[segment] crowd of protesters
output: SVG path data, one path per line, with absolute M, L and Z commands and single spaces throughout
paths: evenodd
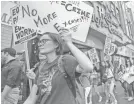
M 1 51 L 1 76 L 1 89 L 2 93 L 1 98 L 1 104 L 17 104 L 19 99 L 20 93 L 20 83 L 22 82 L 21 73 L 25 74 L 24 76 L 33 81 L 32 87 L 28 97 L 25 99 L 24 104 L 80 104 L 84 104 L 80 102 L 78 98 L 76 101 L 77 95 L 77 91 L 75 86 L 77 78 L 81 77 L 82 80 L 80 81 L 84 86 L 84 91 L 85 95 L 83 95 L 85 98 L 85 104 L 92 104 L 92 92 L 94 88 L 99 98 L 98 102 L 101 102 L 103 98 L 98 88 L 101 87 L 104 89 L 106 100 L 106 104 L 110 102 L 113 104 L 119 104 L 115 95 L 116 93 L 116 81 L 120 81 L 123 88 L 128 101 L 132 101 L 134 98 L 134 80 L 130 84 L 122 78 L 119 78 L 119 73 L 125 74 L 126 73 L 130 73 L 129 76 L 134 76 L 134 60 L 126 59 L 126 65 L 120 64 L 115 67 L 115 63 L 111 60 L 106 61 L 102 61 L 98 63 L 92 64 L 88 56 L 87 56 L 73 44 L 71 36 L 69 32 L 60 35 L 53 33 L 48 32 L 41 35 L 38 42 L 39 56 L 40 61 L 31 69 L 27 69 L 25 66 L 24 60 L 22 60 L 15 58 L 16 52 L 13 48 L 6 48 Z M 64 55 L 63 52 L 65 44 L 69 48 L 71 55 L 69 54 Z

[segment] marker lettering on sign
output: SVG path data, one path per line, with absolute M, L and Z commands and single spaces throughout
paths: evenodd
M 12 22 L 14 26 L 18 21 L 18 15 L 20 10 L 18 9 L 20 9 L 18 5 L 11 10 L 12 16 Z
M 61 27 L 57 24 L 59 23 L 55 23 L 54 26 L 54 27 L 59 33 L 61 31 Z
M 65 9 L 70 12 L 76 12 L 76 13 L 81 15 L 82 16 L 86 16 L 84 17 L 90 18 L 91 13 L 90 15 L 90 13 L 83 10 L 79 8 L 74 6 L 70 3 L 68 3 L 65 1 L 61 1 L 61 5 L 65 6 Z
M 29 10 L 29 6 L 27 5 L 27 9 L 22 6 L 22 17 L 24 18 L 26 14 L 30 17 L 30 10 Z M 25 13 L 27 13 L 25 14 Z
M 13 18 L 13 24 L 16 24 L 18 21 L 18 16 L 14 17 Z
M 26 8 L 22 6 L 22 17 L 24 18 L 26 15 L 30 17 L 32 16 L 37 17 L 37 19 L 33 19 L 33 20 L 37 27 L 39 27 L 39 25 L 46 25 L 56 18 L 57 16 L 56 12 L 54 12 L 50 14 L 48 14 L 43 18 L 38 15 L 38 11 L 35 9 L 30 10 L 29 6 L 27 4 Z
M 19 7 L 15 8 L 12 10 L 12 16 L 14 16 L 18 14 L 19 12 Z
M 54 3 L 59 4 L 60 1 L 49 1 L 52 5 Z
M 25 29 L 23 29 L 18 33 L 16 35 L 17 39 L 20 39 L 28 35 L 29 35 L 34 32 L 34 30 L 29 28 Z
M 68 2 L 77 6 L 81 5 L 80 4 L 80 2 L 78 1 L 68 1 Z
M 73 30 L 71 31 L 76 32 L 78 29 L 79 23 L 78 25 L 71 27 L 70 30 Z
M 34 22 L 38 28 L 40 23 L 40 25 L 46 25 L 56 18 L 57 16 L 55 12 L 51 13 L 53 14 L 48 14 L 47 16 L 42 19 L 41 18 L 39 15 L 36 21 L 34 18 Z
M 21 31 L 21 30 L 25 28 L 20 26 L 15 26 L 15 33 L 17 33 Z
M 5 12 L 1 17 L 1 21 L 3 22 L 7 22 L 6 21 L 7 14 Z
M 64 25 L 66 28 L 69 24 L 70 25 L 77 23 L 84 22 L 88 22 L 88 19 L 85 17 L 82 16 L 79 18 L 66 21 L 63 23 L 61 24 L 65 24 Z

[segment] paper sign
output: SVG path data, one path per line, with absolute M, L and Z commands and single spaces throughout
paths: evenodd
M 109 55 L 105 55 L 104 57 L 104 61 L 112 61 L 112 57 Z
M 11 18 L 10 9 L 13 8 L 16 4 L 13 3 L 8 1 L 1 1 L 1 23 L 4 24 L 11 26 L 12 24 Z
M 23 27 L 19 26 L 14 26 L 14 32 L 13 30 L 14 38 L 14 42 L 16 46 L 17 44 L 25 42 L 34 38 L 37 36 L 37 32 L 33 29 Z
M 105 41 L 105 45 L 104 50 L 105 55 L 110 55 L 114 54 L 117 48 L 118 47 L 114 44 L 110 42 L 112 42 L 112 39 L 109 37 L 107 37 Z
M 37 30 L 33 29 L 20 26 L 17 26 L 19 16 L 20 6 L 18 5 L 14 7 L 11 9 L 12 20 L 13 34 L 14 45 L 15 45 L 25 42 L 34 38 L 37 36 Z
M 134 76 L 130 76 L 130 73 L 125 73 L 127 74 L 124 74 L 122 78 L 123 78 L 123 81 L 124 79 L 127 83 L 132 84 L 130 83 L 134 82 Z
M 123 79 L 122 78 L 124 74 L 122 74 L 124 73 L 120 71 L 118 74 L 118 79 L 122 81 Z
M 95 63 L 93 64 L 100 62 L 97 52 L 95 48 L 93 48 L 89 50 L 88 53 L 89 56 L 91 61 L 93 62 L 91 63 Z
M 117 46 L 115 44 L 111 43 L 109 51 L 109 55 L 110 55 L 114 54 L 117 48 Z
M 43 32 L 47 32 L 60 33 L 62 32 L 62 28 L 66 28 L 69 29 L 72 34 L 72 38 L 73 38 L 80 41 L 85 42 L 88 32 L 92 16 L 93 12 L 93 7 L 90 6 L 84 3 L 85 2 L 78 1 L 77 5 L 70 1 L 31 1 L 21 1 L 20 4 L 19 18 L 18 19 L 17 26 L 21 26 L 31 28 L 39 29 Z
M 113 40 L 109 37 L 106 37 L 105 43 L 104 52 L 106 55 L 109 55 L 109 51 L 111 46 L 111 41 Z

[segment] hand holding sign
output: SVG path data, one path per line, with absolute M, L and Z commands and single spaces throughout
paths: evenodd
M 29 69 L 26 73 L 27 77 L 30 79 L 35 79 L 36 75 L 35 74 L 32 70 L 33 69 Z
M 72 35 L 68 29 L 63 28 L 62 30 L 61 37 L 65 43 L 72 43 Z

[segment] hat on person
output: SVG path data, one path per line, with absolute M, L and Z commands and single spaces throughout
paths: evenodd
M 11 56 L 15 57 L 16 53 L 16 50 L 13 48 L 6 48 L 0 51 L 3 52 L 8 52 Z

